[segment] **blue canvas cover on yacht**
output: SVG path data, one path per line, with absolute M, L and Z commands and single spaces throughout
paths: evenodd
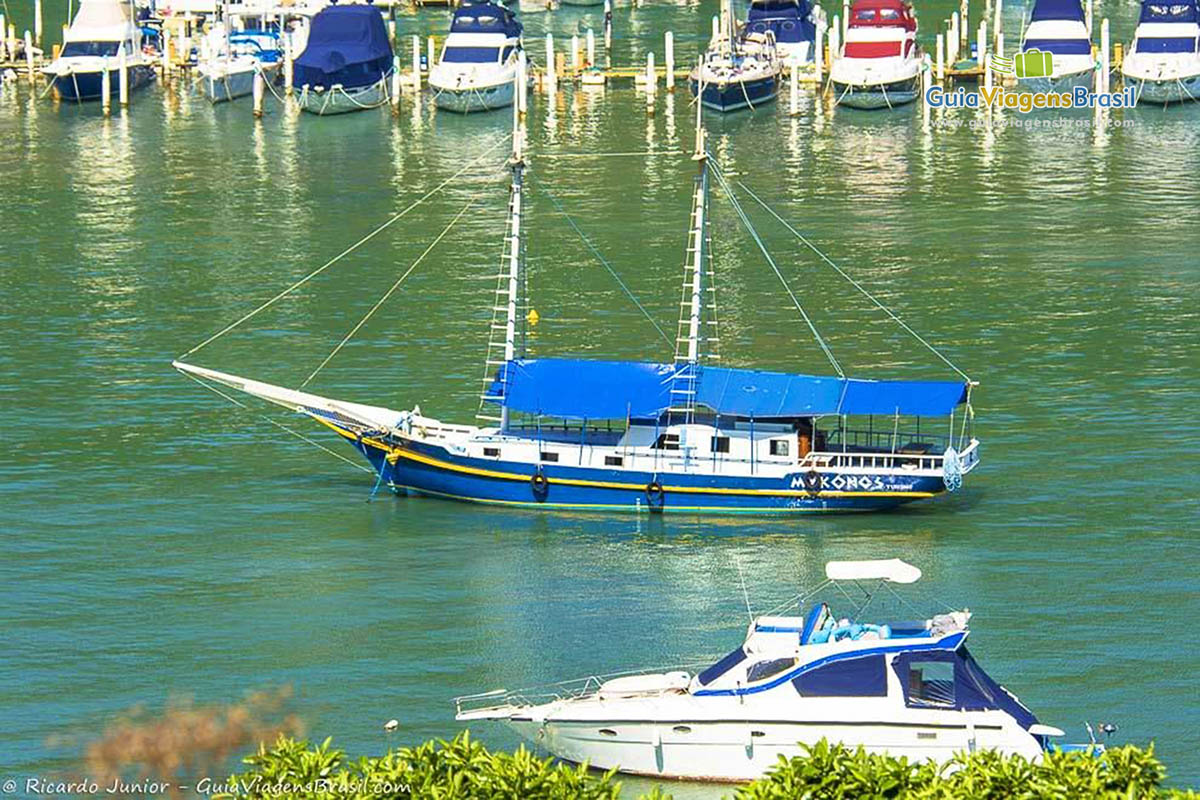
M 868 414 L 930 416 L 946 416 L 966 400 L 966 383 L 943 381 L 878 381 L 702 366 L 696 366 L 695 403 L 723 415 L 758 419 L 789 418 L 831 414 Z M 549 358 L 514 360 L 499 368 L 488 397 L 509 409 L 530 414 L 571 419 L 655 418 L 672 406 L 671 391 L 678 369 L 670 364 Z
M 299 86 L 307 85 L 328 87 L 338 83 L 348 88 L 372 85 L 391 67 L 393 54 L 382 15 L 378 8 L 371 5 L 332 5 L 325 8 L 313 17 L 307 46 L 294 63 L 294 83 Z

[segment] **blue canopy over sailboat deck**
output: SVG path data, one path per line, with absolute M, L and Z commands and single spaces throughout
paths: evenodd
M 515 359 L 499 367 L 486 398 L 511 410 L 534 415 L 571 419 L 657 418 L 678 402 L 672 399 L 672 388 L 684 380 L 694 394 L 694 405 L 722 415 L 763 420 L 834 415 L 867 415 L 946 416 L 968 399 L 966 382 L 885 380 L 880 381 L 706 366 L 678 367 L 672 364 L 556 358 Z M 695 378 L 686 378 L 680 370 L 695 369 Z

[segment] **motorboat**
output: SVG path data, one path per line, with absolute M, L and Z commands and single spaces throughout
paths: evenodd
M 132 91 L 150 84 L 155 78 L 153 57 L 143 49 L 141 28 L 135 23 L 131 3 L 115 0 L 81 0 L 78 11 L 64 35 L 62 48 L 57 58 L 43 69 L 44 74 L 50 76 L 55 90 L 62 99 L 73 101 L 97 100 L 101 98 L 107 85 L 111 97 L 120 92 L 120 71 L 124 66 L 128 90 Z
M 437 64 L 431 69 L 428 82 L 438 107 L 459 112 L 483 111 L 505 107 L 513 103 L 521 46 L 522 27 L 511 10 L 498 3 L 477 2 L 462 5 L 454 12 L 450 29 Z
M 663 778 L 742 782 L 760 777 L 783 757 L 792 757 L 821 740 L 910 760 L 946 762 L 958 753 L 987 750 L 1038 760 L 1064 732 L 1042 723 L 1014 694 L 991 678 L 967 648 L 971 612 L 966 608 L 909 619 L 871 619 L 864 615 L 877 595 L 903 599 L 893 587 L 918 581 L 921 570 L 899 559 L 830 562 L 825 565 L 826 582 L 770 614 L 753 617 L 739 646 L 699 671 L 689 668 L 593 677 L 520 691 L 499 690 L 455 699 L 459 722 L 500 721 L 560 759 L 602 769 Z M 861 597 L 849 613 L 817 598 L 836 591 L 840 602 Z
M 1179 2 L 1158 2 L 1154 0 L 1144 0 L 1134 38 L 1122 62 L 1122 72 L 1126 86 L 1135 87 L 1137 102 L 1163 104 L 1200 99 L 1200 15 L 1195 0 L 1183 0 Z
M 911 6 L 906 0 L 856 0 L 852 5 L 842 51 L 832 59 L 829 79 L 837 104 L 860 109 L 890 108 L 911 102 L 919 95 L 923 62 L 921 50 L 916 41 L 917 22 Z
M 293 84 L 298 93 L 298 101 L 302 110 L 319 115 L 332 115 L 379 107 L 390 101 L 389 82 L 394 66 L 392 48 L 381 12 L 373 4 L 328 5 L 311 18 L 305 48 L 294 62 Z
M 1017 72 L 1022 89 L 1034 92 L 1070 93 L 1076 87 L 1092 88 L 1096 62 L 1093 55 L 1090 34 L 1080 0 L 1035 0 L 1028 24 L 1023 33 L 1020 51 L 1028 66 L 1031 58 L 1048 60 L 1046 64 L 1033 70 L 1028 68 Z M 1029 74 L 1044 71 L 1045 75 Z

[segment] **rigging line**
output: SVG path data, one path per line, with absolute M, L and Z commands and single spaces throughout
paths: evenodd
M 920 335 L 839 266 L 743 183 L 738 180 L 738 186 L 743 190 L 795 236 L 884 313 L 969 383 L 973 383 L 972 379 L 940 351 Z
M 674 344 L 660 326 L 622 280 L 618 274 L 566 211 L 549 189 L 531 174 L 530 177 L 540 190 L 544 192 L 556 209 L 578 235 L 591 252 L 602 264 L 629 298 L 655 329 L 673 352 Z
M 373 475 L 375 471 L 353 461 L 308 437 L 288 427 L 264 414 L 259 414 L 265 421 L 306 442 L 324 451 L 355 468 Z M 249 407 L 235 398 L 193 375 L 189 373 L 182 373 L 187 377 L 239 407 L 250 412 Z
M 387 291 L 345 336 L 308 377 L 299 385 L 298 389 L 302 389 L 325 367 L 376 312 L 383 304 L 404 282 L 421 263 L 425 258 L 448 233 L 457 222 L 478 199 L 478 195 L 470 198 L 463 208 L 459 211 L 401 276 L 397 279 Z
M 510 139 L 512 134 L 507 134 L 490 147 L 453 174 L 366 235 L 318 268 L 250 312 L 206 339 L 179 357 L 179 359 L 186 358 L 245 322 L 302 286 L 387 228 L 479 163 Z
M 732 207 L 744 226 L 750 234 L 766 260 L 778 278 L 815 339 L 840 378 L 845 378 L 845 374 L 836 358 L 798 299 L 745 213 L 724 176 L 720 167 L 714 161 L 713 172 L 728 198 Z

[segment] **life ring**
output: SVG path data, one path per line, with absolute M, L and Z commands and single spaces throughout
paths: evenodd
M 817 470 L 813 469 L 803 475 L 803 483 L 806 493 L 811 497 L 817 497 L 821 492 L 823 488 L 823 476 Z
M 655 479 L 646 485 L 645 492 L 648 503 L 653 506 L 662 504 L 665 494 L 664 490 L 661 484 Z
M 539 498 L 544 498 L 548 491 L 549 481 L 542 472 L 538 471 L 531 476 L 531 484 L 534 495 Z

